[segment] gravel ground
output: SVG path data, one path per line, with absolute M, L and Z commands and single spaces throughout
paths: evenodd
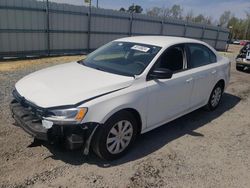
M 250 188 L 250 73 L 235 71 L 235 61 L 232 65 L 231 78 L 230 84 L 222 100 L 221 106 L 213 112 L 207 112 L 200 109 L 159 128 L 139 137 L 131 152 L 123 158 L 113 162 L 100 161 L 93 153 L 86 159 L 82 158 L 81 151 L 64 151 L 57 147 L 45 144 L 36 146 L 32 143 L 33 139 L 13 124 L 8 105 L 11 99 L 10 94 L 16 81 L 31 72 L 56 64 L 75 60 L 81 58 L 80 56 L 70 56 L 72 57 L 49 58 L 21 61 L 4 62 L 0 63 L 0 175 L 0 187 L 132 187 L 213 187 L 225 187 Z M 233 60 L 240 47 L 230 46 L 230 53 L 222 53 Z

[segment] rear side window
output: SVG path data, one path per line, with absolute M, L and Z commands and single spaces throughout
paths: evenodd
M 194 68 L 207 65 L 213 63 L 214 63 L 218 60 L 216 60 L 216 56 L 210 49 L 205 46 L 201 44 L 187 44 L 189 53 L 188 64 L 188 68 Z

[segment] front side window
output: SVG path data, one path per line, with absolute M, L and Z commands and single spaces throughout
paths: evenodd
M 141 74 L 156 55 L 160 51 L 161 47 L 151 45 L 143 44 L 128 42 L 120 42 L 116 41 L 107 44 L 88 55 L 84 60 L 78 61 L 83 65 L 94 68 L 99 70 L 116 74 L 128 76 L 132 76 Z
M 194 68 L 210 64 L 216 62 L 216 56 L 210 49 L 203 45 L 199 44 L 188 44 L 189 55 L 188 62 L 188 68 Z
M 168 69 L 174 72 L 176 72 L 180 71 L 184 69 L 184 45 L 178 45 L 171 47 L 164 52 L 157 61 L 155 65 L 154 64 L 154 68 L 163 68 Z

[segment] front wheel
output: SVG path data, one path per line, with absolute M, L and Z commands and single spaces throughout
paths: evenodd
M 208 102 L 206 106 L 207 109 L 211 111 L 216 109 L 218 106 L 221 100 L 221 99 L 223 92 L 223 85 L 220 83 L 216 84 L 216 85 L 212 91 Z
M 95 134 L 92 146 L 95 153 L 100 157 L 107 160 L 113 160 L 122 157 L 128 150 L 133 143 L 137 134 L 137 122 L 133 115 L 130 113 L 126 111 L 122 111 L 115 114 L 101 127 L 97 130 L 96 134 Z

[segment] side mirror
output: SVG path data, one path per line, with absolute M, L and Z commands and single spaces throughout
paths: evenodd
M 157 68 L 153 70 L 149 75 L 149 79 L 168 79 L 172 78 L 173 73 L 174 72 L 168 69 L 162 68 Z

